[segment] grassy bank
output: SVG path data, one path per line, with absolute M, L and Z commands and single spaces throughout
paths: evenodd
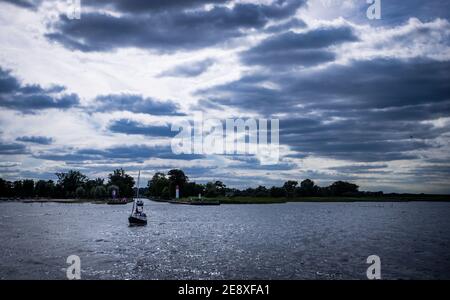
M 450 195 L 425 195 L 403 194 L 388 194 L 381 196 L 369 196 L 347 197 L 338 197 L 334 196 L 322 197 L 307 197 L 285 198 L 261 197 L 221 197 L 208 199 L 206 198 L 202 201 L 220 201 L 221 204 L 271 204 L 293 202 L 345 202 L 404 202 L 423 201 L 446 202 L 450 201 Z M 186 201 L 187 199 L 180 199 Z
M 401 202 L 424 201 L 446 202 L 450 201 L 450 195 L 422 195 L 402 194 L 397 195 L 371 196 L 347 197 L 336 197 L 332 196 L 324 197 L 307 197 L 285 198 L 259 197 L 240 197 L 226 198 L 228 197 L 216 198 L 223 204 L 268 204 L 275 203 L 298 202 Z
M 219 200 L 221 204 L 269 204 L 286 203 L 288 199 L 284 198 L 280 198 L 262 197 L 220 197 L 222 198 L 218 198 L 215 200 Z
M 346 197 L 337 197 L 333 196 L 323 197 L 305 197 L 285 198 L 263 197 L 229 197 L 203 198 L 202 202 L 220 202 L 220 204 L 272 204 L 292 202 L 307 202 L 312 203 L 329 202 L 333 203 L 346 202 L 415 202 L 419 201 L 442 202 L 450 202 L 450 195 L 437 195 L 415 194 L 388 194 L 381 196 L 368 196 Z M 14 201 L 28 203 L 68 203 L 84 203 L 107 204 L 110 199 L 62 199 L 40 198 L 29 199 L 7 198 L 1 198 L 0 201 Z M 199 201 L 196 199 L 182 198 L 178 201 L 183 202 Z M 171 200 L 154 199 L 150 198 L 150 200 L 162 202 L 168 202 Z

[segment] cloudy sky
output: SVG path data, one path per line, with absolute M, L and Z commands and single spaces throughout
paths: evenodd
M 450 193 L 450 22 L 450 2 L 434 0 L 381 0 L 381 19 L 368 19 L 366 0 L 172 0 L 81 0 L 81 18 L 76 19 L 65 0 L 0 0 L 0 176 L 7 179 L 32 178 L 54 179 L 57 171 L 77 169 L 93 177 L 104 177 L 116 167 L 122 167 L 134 176 L 140 168 L 146 180 L 155 172 L 181 167 L 195 181 L 221 180 L 233 187 L 281 184 L 284 180 L 312 178 L 321 186 L 337 180 L 348 180 L 358 184 L 366 191 Z M 264 167 L 254 156 L 208 155 L 176 155 L 172 153 L 170 124 L 183 120 L 190 120 L 197 111 L 211 118 L 276 118 L 280 120 L 280 163 Z

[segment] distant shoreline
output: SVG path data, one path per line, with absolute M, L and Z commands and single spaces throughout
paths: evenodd
M 31 203 L 60 203 L 71 204 L 82 203 L 103 204 L 108 204 L 108 202 L 112 199 L 76 199 L 72 198 L 64 199 L 42 198 L 35 198 L 37 199 L 29 198 L 22 199 L 10 198 L 0 198 L 0 202 L 10 202 Z
M 308 197 L 286 198 L 260 197 L 221 197 L 204 199 L 201 201 L 194 199 L 190 200 L 190 199 L 183 198 L 179 200 L 171 199 L 159 199 L 143 197 L 151 201 L 158 202 L 181 204 L 201 203 L 218 202 L 221 204 L 272 204 L 295 203 L 342 203 L 365 202 L 423 202 L 450 202 L 450 195 L 404 194 L 393 194 L 374 197 L 375 196 L 343 197 L 330 196 L 326 197 Z M 42 203 L 57 203 L 74 204 L 78 203 L 107 204 L 111 199 L 73 199 L 31 198 L 20 199 L 14 198 L 0 198 L 0 202 Z
M 402 194 L 396 195 L 387 195 L 375 197 L 373 196 L 345 197 L 327 196 L 329 197 L 312 197 L 290 198 L 257 197 L 219 197 L 202 200 L 205 202 L 212 201 L 218 201 L 222 204 L 271 204 L 294 203 L 341 203 L 364 202 L 443 202 L 450 202 L 450 195 L 424 195 Z M 177 202 L 173 200 L 151 199 L 150 200 L 158 202 L 170 202 L 174 203 Z M 179 200 L 180 204 L 189 204 L 189 199 L 183 198 Z M 193 199 L 192 202 L 202 202 L 196 199 Z

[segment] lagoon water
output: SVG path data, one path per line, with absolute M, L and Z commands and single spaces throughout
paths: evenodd
M 381 274 L 383 279 L 450 279 L 450 203 L 294 203 L 267 205 L 188 206 L 154 202 L 145 200 L 145 209 L 150 220 L 146 227 L 129 227 L 127 221 L 132 204 L 116 206 L 94 204 L 20 203 L 4 202 L 0 204 L 0 279 L 66 279 L 67 256 L 74 254 L 81 258 L 81 279 L 366 279 L 367 259 L 368 255 L 378 255 L 381 259 Z

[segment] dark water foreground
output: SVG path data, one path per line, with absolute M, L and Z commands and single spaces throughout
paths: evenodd
M 265 205 L 184 206 L 146 201 L 146 211 L 149 217 L 148 227 L 128 227 L 127 217 L 132 205 L 114 206 L 90 204 L 26 203 L 0 203 L 0 279 L 66 279 L 66 258 L 73 253 L 81 258 L 81 275 L 83 279 L 366 279 L 366 258 L 374 254 L 381 257 L 381 276 L 386 279 L 450 279 L 450 203 L 296 203 Z

